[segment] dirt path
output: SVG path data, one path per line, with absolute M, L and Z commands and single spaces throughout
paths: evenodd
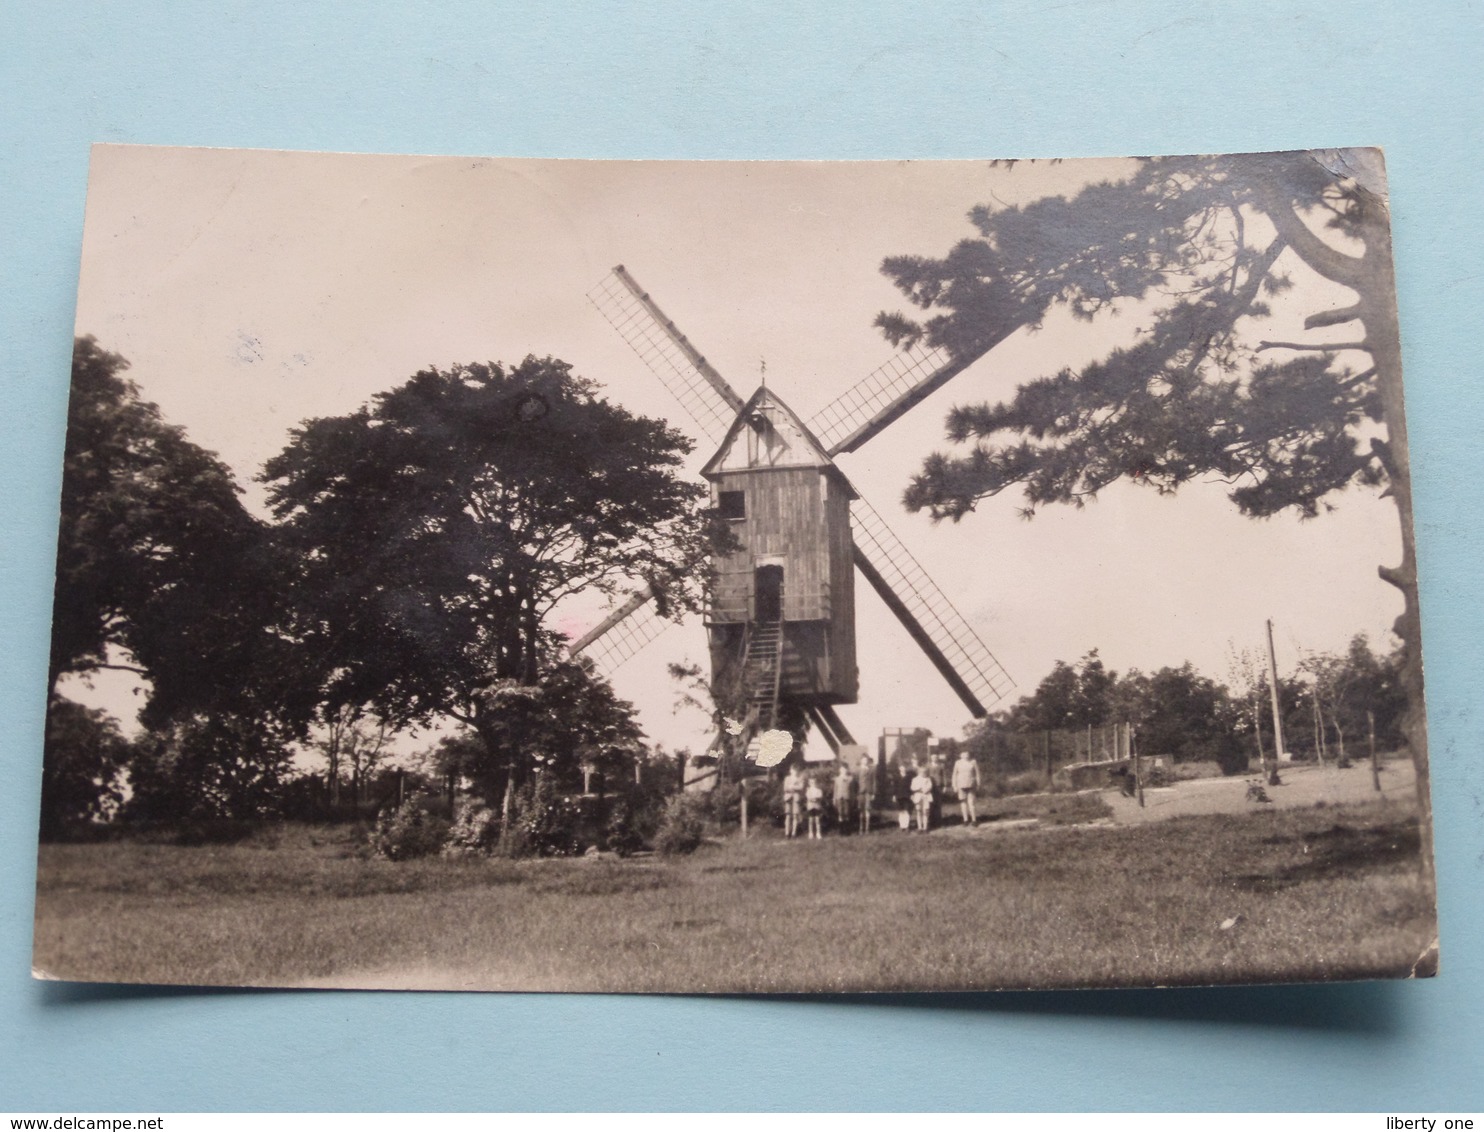
M 1414 797 L 1415 770 L 1408 759 L 1383 762 L 1380 777 L 1382 790 L 1379 795 L 1373 788 L 1370 765 L 1358 763 L 1346 770 L 1312 765 L 1283 766 L 1280 770 L 1283 785 L 1263 787 L 1271 803 L 1247 801 L 1248 783 L 1261 780 L 1255 775 L 1189 780 L 1170 787 L 1146 789 L 1144 806 L 1114 790 L 1104 794 L 1118 824 L 1136 824 L 1187 815 L 1238 812 L 1271 806 L 1282 808 L 1307 807 L 1322 803 L 1338 805 L 1369 801 L 1381 797 L 1410 804 Z

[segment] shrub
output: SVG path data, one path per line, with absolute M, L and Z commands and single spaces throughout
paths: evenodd
M 740 819 L 740 785 L 735 782 L 719 781 L 709 790 L 692 792 L 685 794 L 693 811 L 705 822 L 718 826 L 736 826 Z M 749 793 L 750 813 L 755 813 L 753 806 L 754 795 Z
M 448 820 L 429 813 L 421 798 L 411 798 L 395 809 L 386 810 L 378 817 L 370 839 L 372 850 L 376 855 L 392 861 L 402 861 L 435 854 L 441 850 L 449 830 Z
M 604 828 L 603 837 L 606 848 L 622 857 L 627 857 L 642 849 L 646 842 L 644 816 L 636 805 L 627 798 L 622 798 L 614 804 Z
M 571 800 L 558 795 L 550 776 L 542 774 L 515 794 L 510 824 L 500 843 L 501 850 L 511 857 L 538 856 L 575 856 L 583 850 L 578 828 L 581 817 L 580 808 Z
M 1144 759 L 1141 763 L 1142 784 L 1146 787 L 1154 788 L 1172 786 L 1177 780 L 1175 774 L 1165 765 L 1152 765 L 1152 760 Z
M 621 795 L 613 800 L 603 823 L 601 842 L 604 847 L 625 857 L 652 844 L 657 833 L 670 796 L 666 788 L 673 788 L 673 782 L 650 781 L 640 784 L 628 785 Z
M 1217 763 L 1222 774 L 1226 776 L 1233 776 L 1247 773 L 1249 769 L 1249 753 L 1243 744 L 1233 736 L 1223 736 L 1220 741 L 1211 743 L 1212 755 Z
M 721 829 L 734 829 L 740 824 L 740 807 L 742 784 L 737 782 L 720 782 L 709 791 L 686 794 L 695 813 L 709 826 Z M 750 824 L 757 825 L 769 824 L 781 825 L 784 815 L 781 780 L 770 776 L 755 775 L 748 779 L 746 786 Z
M 749 813 L 749 822 L 755 824 L 769 824 L 781 826 L 784 818 L 784 807 L 781 779 L 770 776 L 750 778 L 747 785 Z
M 664 856 L 687 854 L 695 851 L 703 841 L 704 835 L 703 802 L 690 795 L 681 795 L 671 799 L 665 809 L 655 839 L 655 850 Z
M 1004 779 L 1004 793 L 1011 795 L 1029 794 L 1046 792 L 1048 786 L 1046 776 L 1044 772 L 1037 770 L 1031 770 L 1008 775 Z
M 487 806 L 471 803 L 460 808 L 454 821 L 448 829 L 441 851 L 444 857 L 456 857 L 487 854 L 495 848 L 499 839 L 499 815 Z

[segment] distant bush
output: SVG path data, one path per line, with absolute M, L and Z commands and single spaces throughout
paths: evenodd
M 640 783 L 627 784 L 617 797 L 611 798 L 601 824 L 600 846 L 626 857 L 653 844 L 674 786 L 674 780 L 655 775 Z
M 625 858 L 641 850 L 652 838 L 659 822 L 633 801 L 627 798 L 622 798 L 613 804 L 603 831 L 603 840 L 607 849 Z
M 666 807 L 655 838 L 655 851 L 664 856 L 689 854 L 695 851 L 704 840 L 705 824 L 704 820 L 705 802 L 693 795 L 680 795 L 671 799 Z
M 450 825 L 446 819 L 429 812 L 421 798 L 413 797 L 394 809 L 386 810 L 378 817 L 370 837 L 371 848 L 376 855 L 392 861 L 404 861 L 439 853 L 446 840 Z
M 1235 736 L 1227 734 L 1221 736 L 1210 744 L 1211 755 L 1218 765 L 1222 774 L 1226 776 L 1242 775 L 1248 772 L 1250 756 L 1246 746 Z
M 698 816 L 708 823 L 717 826 L 736 826 L 740 820 L 740 810 L 741 786 L 735 782 L 719 781 L 710 790 L 691 792 L 685 795 Z M 749 814 L 755 813 L 754 795 L 749 791 Z
M 1173 785 L 1178 779 L 1174 772 L 1165 764 L 1155 764 L 1151 759 L 1142 759 L 1140 769 L 1142 786 L 1149 788 L 1159 788 Z
M 979 794 L 992 799 L 1019 795 L 1041 793 L 1048 791 L 1048 785 L 1045 773 L 1039 769 L 1008 774 L 992 774 L 982 777 Z M 953 801 L 956 796 L 952 791 L 945 791 L 944 801 Z
M 750 779 L 746 787 L 747 791 L 750 823 L 781 825 L 784 817 L 784 806 L 781 780 L 771 777 Z
M 500 843 L 500 850 L 511 857 L 545 857 L 578 855 L 583 849 L 579 828 L 583 817 L 580 806 L 573 800 L 559 795 L 551 776 L 543 774 L 516 792 L 510 824 Z
M 1039 770 L 1032 770 L 1004 776 L 1004 794 L 1009 795 L 1017 795 L 1039 793 L 1047 791 L 1047 779 L 1045 773 Z
M 444 857 L 457 857 L 487 854 L 495 848 L 499 840 L 500 828 L 499 814 L 488 807 L 475 803 L 468 803 L 458 809 L 456 817 L 448 829 L 441 851 Z

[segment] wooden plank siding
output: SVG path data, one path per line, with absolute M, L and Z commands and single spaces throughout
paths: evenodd
M 727 610 L 752 595 L 753 571 L 761 559 L 774 557 L 782 559 L 784 570 L 784 620 L 828 619 L 831 612 L 827 598 L 831 588 L 832 578 L 821 469 L 800 468 L 759 469 L 721 474 L 716 483 L 716 491 L 744 491 L 746 496 L 746 519 L 732 524 L 743 549 L 717 562 L 719 578 L 718 605 Z
M 736 635 L 722 627 L 752 619 L 755 612 L 754 571 L 764 560 L 773 559 L 783 565 L 783 612 L 785 623 L 784 695 L 822 698 L 834 703 L 854 703 L 859 690 L 855 652 L 853 543 L 850 530 L 850 489 L 843 479 L 826 466 L 749 469 L 717 473 L 713 480 L 713 492 L 744 491 L 746 518 L 732 522 L 741 549 L 716 561 L 717 585 L 713 606 L 706 619 L 713 627 L 713 661 L 719 674 L 726 665 L 725 654 L 738 648 Z

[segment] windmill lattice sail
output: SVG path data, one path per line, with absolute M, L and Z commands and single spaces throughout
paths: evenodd
M 592 659 L 605 674 L 611 673 L 672 624 L 660 616 L 651 598 L 651 592 L 646 586 L 634 594 L 605 618 L 600 624 L 569 647 L 570 656 L 584 655 Z
M 742 400 L 676 327 L 620 264 L 587 296 L 592 303 L 647 366 L 676 397 L 707 438 L 719 442 L 742 406 Z
M 981 718 L 1015 686 L 996 658 L 879 515 L 863 498 L 850 502 L 857 565 L 974 715 Z
M 826 406 L 810 422 L 810 428 L 831 455 L 855 450 L 965 368 L 968 363 L 955 362 L 951 354 L 942 347 L 924 351 L 899 353 Z

